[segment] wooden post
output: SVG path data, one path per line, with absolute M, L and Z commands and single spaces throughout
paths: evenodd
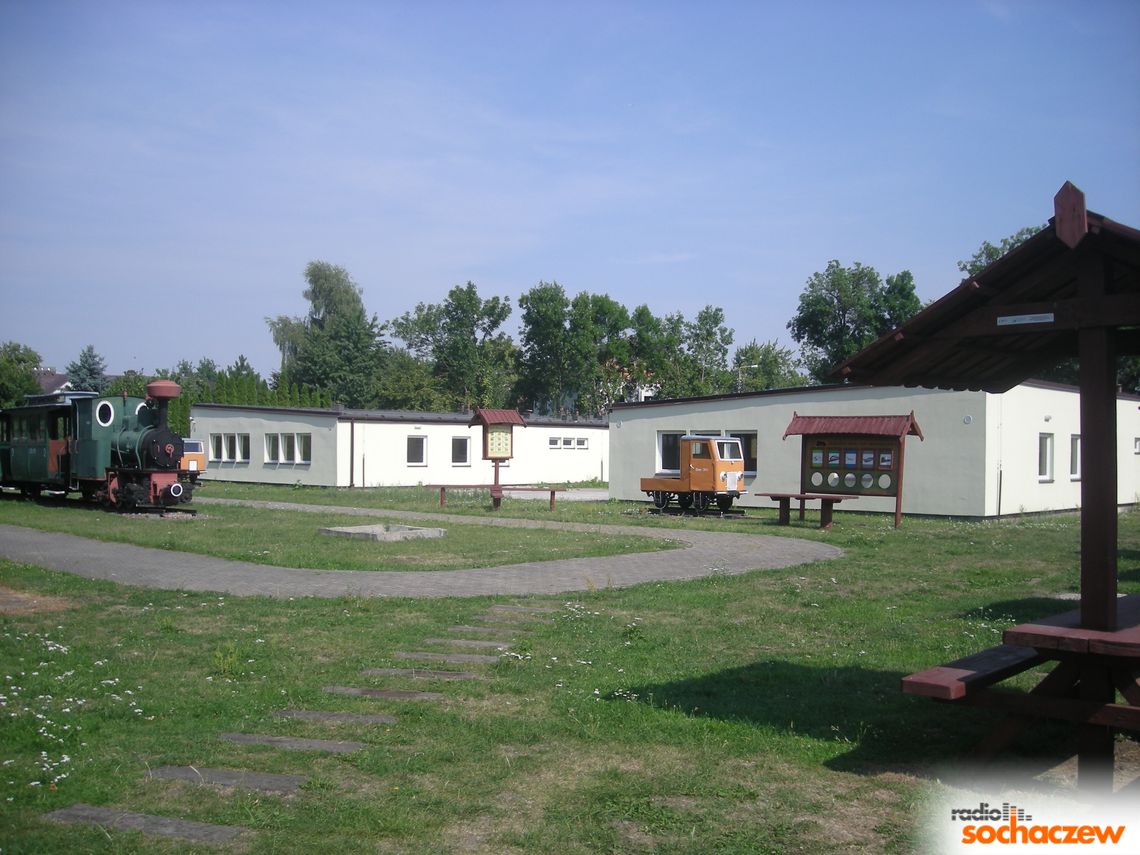
M 896 500 L 894 522 L 894 527 L 897 529 L 901 526 L 903 479 L 905 456 L 906 438 L 907 434 L 903 434 L 899 439 L 897 453 L 898 473 L 896 481 Z M 911 414 L 913 419 L 913 410 Z
M 492 506 L 493 510 L 499 510 L 501 506 L 503 492 L 500 483 L 500 460 L 496 458 L 493 462 L 494 468 L 494 483 L 491 489 Z

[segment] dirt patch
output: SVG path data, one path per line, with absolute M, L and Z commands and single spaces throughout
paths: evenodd
M 0 613 L 11 615 L 22 615 L 46 612 L 56 612 L 70 609 L 76 607 L 75 603 L 65 598 L 24 592 L 0 586 Z

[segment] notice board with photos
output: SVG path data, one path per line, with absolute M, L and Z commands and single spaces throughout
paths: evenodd
M 904 416 L 803 416 L 795 413 L 783 437 L 801 435 L 800 492 L 806 494 L 895 497 L 895 525 L 901 522 L 901 503 L 906 436 L 913 435 L 924 438 L 912 412 Z

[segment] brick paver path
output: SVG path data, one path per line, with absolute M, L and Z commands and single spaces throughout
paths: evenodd
M 203 499 L 198 504 L 241 504 L 285 510 L 525 528 L 543 528 L 669 539 L 685 544 L 681 549 L 594 558 L 581 558 L 446 571 L 348 571 L 284 568 L 94 540 L 0 524 L 0 556 L 10 560 L 134 586 L 244 595 L 339 597 L 430 597 L 544 594 L 634 585 L 654 581 L 688 580 L 718 574 L 735 575 L 758 569 L 772 569 L 839 557 L 843 551 L 829 544 L 778 536 L 543 521 L 267 502 Z

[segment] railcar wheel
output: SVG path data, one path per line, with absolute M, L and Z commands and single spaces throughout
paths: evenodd
M 693 504 L 693 493 L 682 493 L 684 494 L 679 494 L 677 498 L 679 506 L 684 510 L 688 510 Z
M 733 504 L 733 496 L 717 496 L 717 506 L 720 511 L 725 512 L 731 508 Z
M 702 492 L 693 493 L 693 506 L 696 511 L 701 512 L 705 511 L 709 507 L 710 501 L 710 494 Z
M 664 510 L 669 504 L 673 494 L 663 491 L 654 491 L 652 495 L 652 501 L 654 506 L 659 510 Z

